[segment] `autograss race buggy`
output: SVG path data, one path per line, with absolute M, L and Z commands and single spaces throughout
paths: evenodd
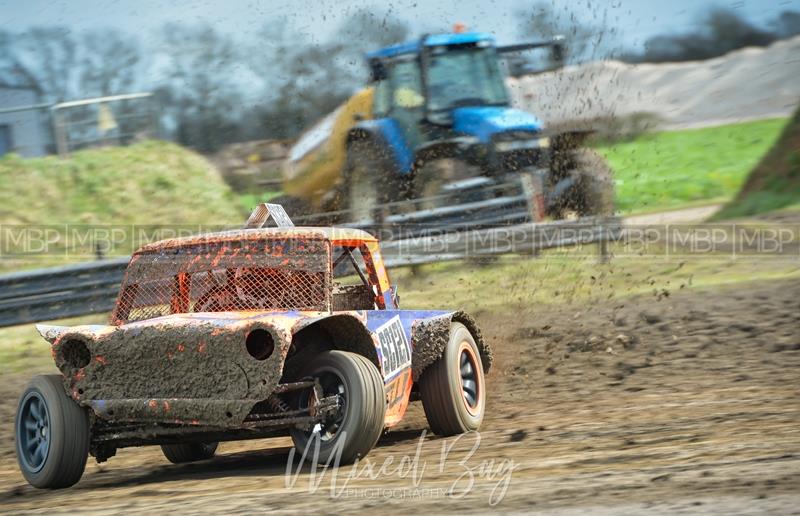
M 484 376 L 491 364 L 491 353 L 473 319 L 463 312 L 400 310 L 375 238 L 360 230 L 326 227 L 293 227 L 288 219 L 278 228 L 261 228 L 270 215 L 285 215 L 278 205 L 261 205 L 245 229 L 162 241 L 141 247 L 130 260 L 109 325 L 65 327 L 37 326 L 50 345 L 60 375 L 35 376 L 21 396 L 15 421 L 17 457 L 23 476 L 36 488 L 63 488 L 75 484 L 81 478 L 89 453 L 102 463 L 123 447 L 159 444 L 169 462 L 180 463 L 212 458 L 219 442 L 290 434 L 299 452 L 318 453 L 317 460 L 350 462 L 369 453 L 384 430 L 400 423 L 410 401 L 421 399 L 431 430 L 444 436 L 477 429 L 483 418 L 486 398 Z M 343 276 L 335 273 L 347 266 L 351 274 Z

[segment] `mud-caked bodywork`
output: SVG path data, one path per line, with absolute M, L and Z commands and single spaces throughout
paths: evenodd
M 38 326 L 40 333 L 49 342 L 68 397 L 89 413 L 92 455 L 103 461 L 122 446 L 215 441 L 261 437 L 294 429 L 309 430 L 342 408 L 343 398 L 325 387 L 324 380 L 308 374 L 308 364 L 322 353 L 340 351 L 361 356 L 381 377 L 385 407 L 383 429 L 400 422 L 425 370 L 443 356 L 454 324 L 463 325 L 474 341 L 484 372 L 491 366 L 492 356 L 474 320 L 464 312 L 400 310 L 375 238 L 358 230 L 329 228 L 276 228 L 243 230 L 161 242 L 144 247 L 132 256 L 109 324 L 71 327 Z M 343 276 L 352 280 L 343 286 L 338 280 L 345 265 L 351 268 Z

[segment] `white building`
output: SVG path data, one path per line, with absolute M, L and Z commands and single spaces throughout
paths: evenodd
M 25 157 L 45 156 L 52 145 L 48 108 L 43 107 L 39 92 L 35 87 L 5 81 L 0 76 L 0 156 L 10 152 L 14 152 Z

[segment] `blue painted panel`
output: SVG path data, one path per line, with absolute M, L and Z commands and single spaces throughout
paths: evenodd
M 451 311 L 431 310 L 374 310 L 372 311 L 367 311 L 367 328 L 372 332 L 396 316 L 400 316 L 401 323 L 408 339 L 411 343 L 411 329 L 414 321 L 444 315 L 452 312 Z
M 397 44 L 378 50 L 370 52 L 366 54 L 367 59 L 382 59 L 394 57 L 405 54 L 414 54 L 419 52 L 419 41 L 410 41 L 398 44 Z
M 483 143 L 488 143 L 492 135 L 503 132 L 520 130 L 533 131 L 540 131 L 543 125 L 541 121 L 532 114 L 516 109 L 505 107 L 481 106 L 483 107 L 468 107 L 458 108 L 453 111 L 453 127 L 456 132 L 467 135 L 475 136 Z
M 476 43 L 482 41 L 486 41 L 494 43 L 494 37 L 487 33 L 473 32 L 468 32 L 464 33 L 457 33 L 437 34 L 428 36 L 425 40 L 425 45 L 428 46 L 454 45 L 470 43 Z
M 454 33 L 436 34 L 427 36 L 424 42 L 425 46 L 455 45 L 485 41 L 494 44 L 494 38 L 491 34 L 476 32 L 469 32 L 465 33 Z M 386 59 L 403 55 L 420 53 L 420 44 L 418 40 L 415 40 L 389 46 L 366 54 L 367 60 L 376 59 Z
M 408 146 L 401 129 L 397 121 L 391 118 L 384 118 L 380 119 L 368 120 L 357 123 L 356 128 L 360 128 L 381 138 L 386 145 L 391 149 L 394 160 L 394 164 L 401 175 L 408 174 L 411 170 L 414 159 L 414 155 L 412 151 Z

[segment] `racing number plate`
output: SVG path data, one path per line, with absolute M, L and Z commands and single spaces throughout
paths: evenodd
M 410 345 L 403 329 L 399 316 L 395 316 L 376 330 L 382 354 L 382 364 L 384 376 L 386 380 L 390 379 L 404 369 L 411 365 L 411 352 Z

